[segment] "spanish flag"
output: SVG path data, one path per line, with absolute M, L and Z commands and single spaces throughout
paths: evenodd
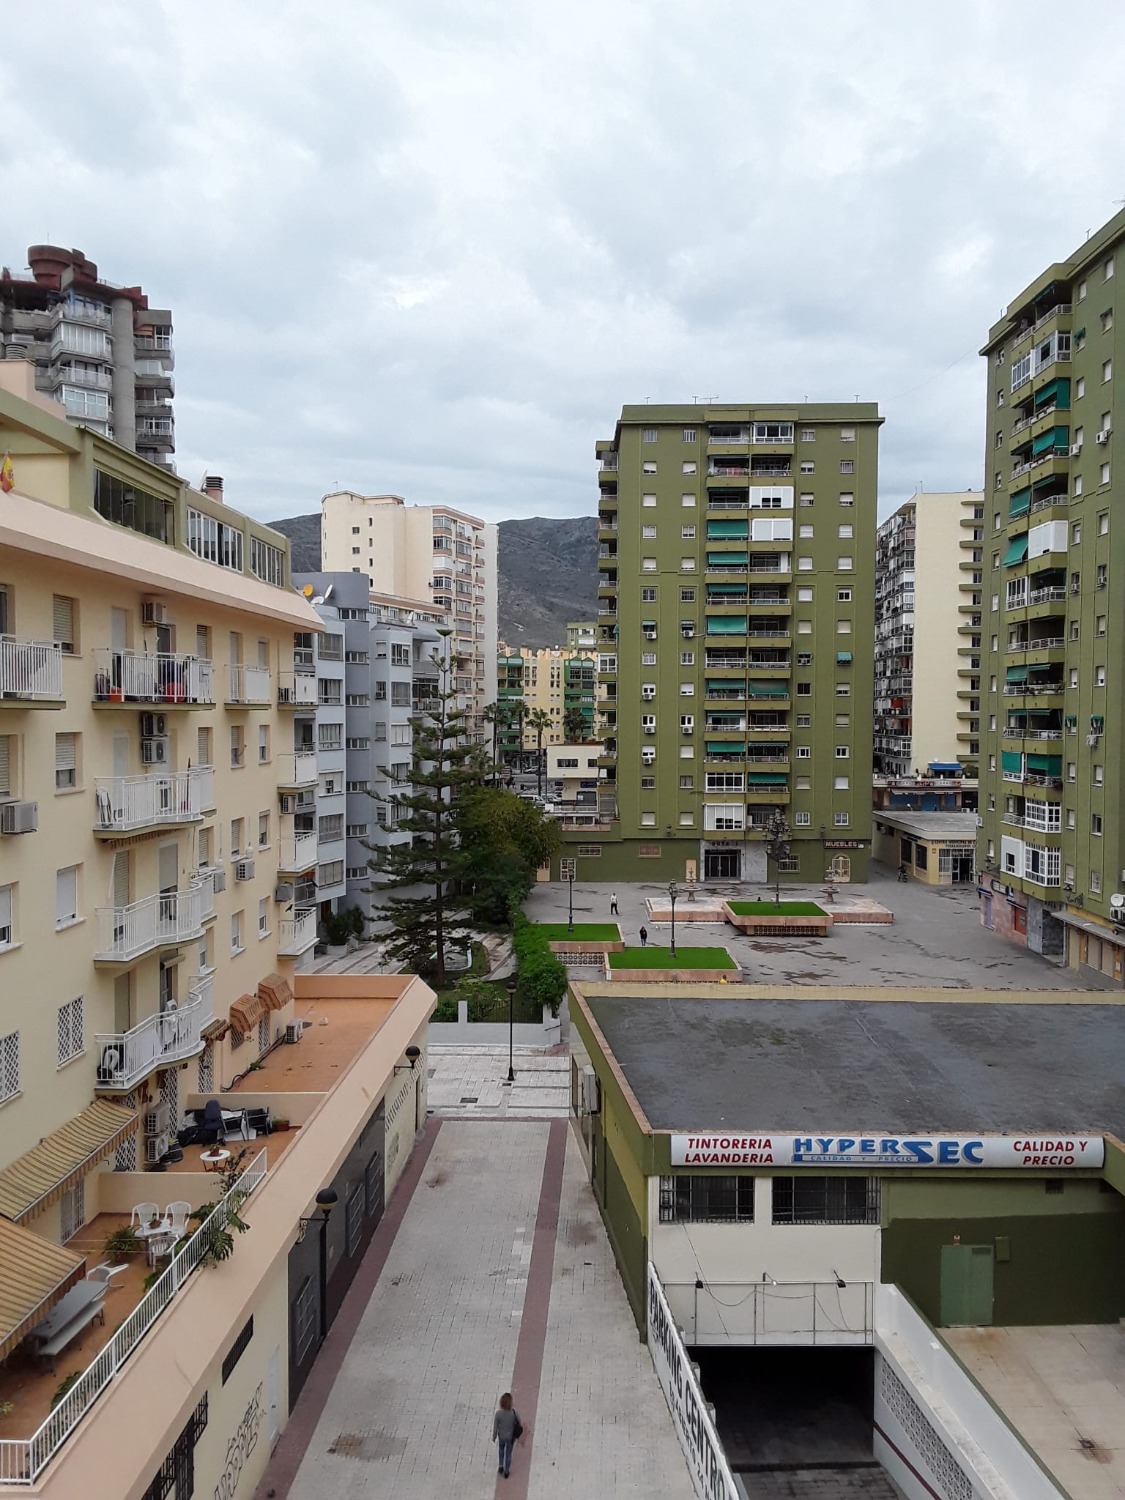
M 0 489 L 6 494 L 13 489 L 15 484 L 14 473 L 9 451 L 6 451 L 0 466 Z

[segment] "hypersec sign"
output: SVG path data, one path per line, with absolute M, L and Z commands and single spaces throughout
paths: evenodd
M 860 1134 L 822 1136 L 718 1134 L 670 1136 L 671 1165 L 707 1167 L 768 1165 L 796 1167 L 1083 1168 L 1102 1168 L 1104 1161 L 1104 1140 L 1098 1136 L 949 1136 Z

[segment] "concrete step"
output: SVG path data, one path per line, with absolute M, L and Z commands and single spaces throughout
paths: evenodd
M 901 1500 L 901 1492 L 878 1464 L 835 1468 L 814 1468 L 743 1472 L 738 1477 L 749 1500 L 859 1500 Z

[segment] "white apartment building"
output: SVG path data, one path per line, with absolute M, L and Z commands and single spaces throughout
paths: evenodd
M 472 716 L 474 738 L 483 744 L 489 737 L 482 711 L 497 695 L 497 526 L 448 507 L 410 505 L 395 495 L 367 496 L 344 490 L 322 498 L 321 568 L 326 572 L 350 571 L 366 574 L 375 593 L 415 601 L 428 601 L 445 614 L 458 667 L 454 681 L 460 707 Z

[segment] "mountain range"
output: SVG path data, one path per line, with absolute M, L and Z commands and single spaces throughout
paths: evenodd
M 567 621 L 596 619 L 597 601 L 597 520 L 593 516 L 561 519 L 539 517 L 502 521 L 498 527 L 499 635 L 510 646 L 542 647 L 565 644 Z M 312 514 L 272 521 L 267 524 L 290 539 L 293 572 L 318 571 L 320 566 L 320 514 Z

